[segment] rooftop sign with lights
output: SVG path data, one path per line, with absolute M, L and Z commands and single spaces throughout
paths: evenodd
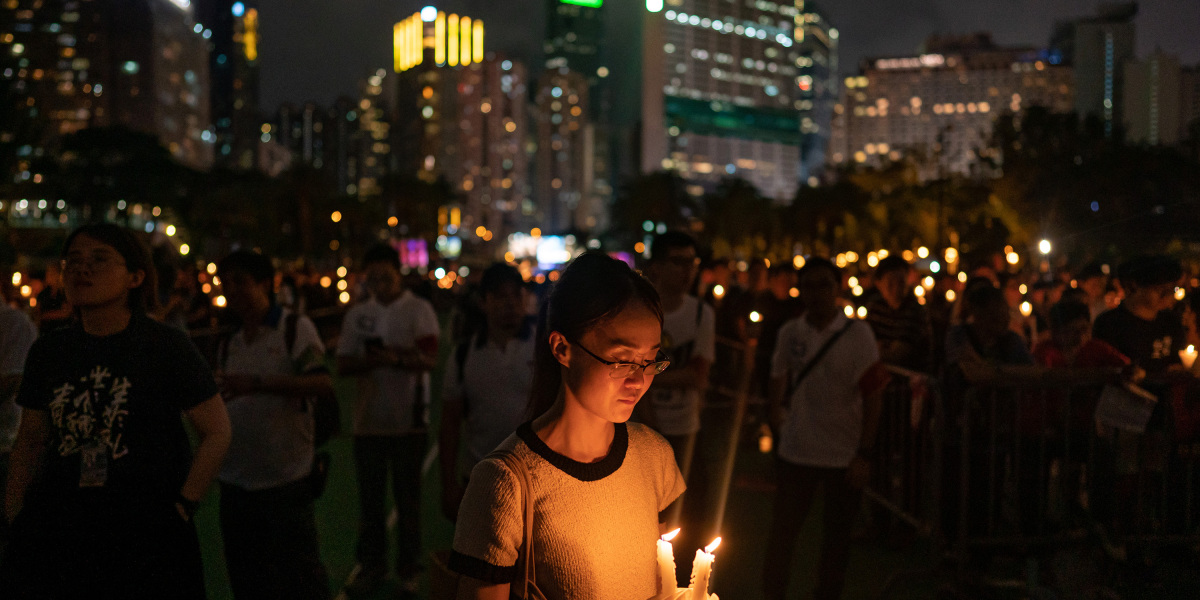
M 431 7 L 427 7 L 394 25 L 393 34 L 394 58 L 394 71 L 398 73 L 424 63 L 426 48 L 432 48 L 434 62 L 439 66 L 456 66 L 482 62 L 484 58 L 484 26 L 481 20 L 455 14 L 448 15 Z
M 925 54 L 918 57 L 892 58 L 875 60 L 875 68 L 880 70 L 913 69 L 939 67 L 945 65 L 945 58 L 940 54 Z

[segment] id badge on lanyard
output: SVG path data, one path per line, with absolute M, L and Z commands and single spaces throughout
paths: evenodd
M 79 487 L 83 488 L 96 487 L 103 487 L 106 483 L 108 471 L 108 446 L 99 440 L 93 440 L 81 450 Z

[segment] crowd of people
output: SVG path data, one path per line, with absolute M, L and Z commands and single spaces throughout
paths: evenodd
M 458 525 L 447 567 L 459 577 L 458 598 L 507 598 L 512 585 L 534 584 L 549 598 L 649 598 L 688 581 L 663 582 L 654 567 L 655 539 L 682 523 L 703 520 L 709 470 L 696 459 L 707 400 L 743 381 L 775 446 L 775 499 L 761 581 L 766 599 L 786 597 L 798 533 L 820 491 L 824 535 L 814 579 L 817 599 L 840 598 L 865 487 L 878 478 L 880 428 L 894 408 L 884 401 L 899 372 L 941 380 L 950 407 L 972 387 L 1044 380 L 1048 371 L 1071 371 L 1089 383 L 1137 382 L 1159 399 L 1143 435 L 1100 432 L 1113 460 L 1091 482 L 1126 490 L 1132 472 L 1179 460 L 1199 420 L 1186 411 L 1195 380 L 1180 358 L 1200 342 L 1188 289 L 1197 287 L 1175 259 L 1150 255 L 1125 260 L 1115 271 L 1099 263 L 1070 271 L 1013 272 L 1000 252 L 929 273 L 897 253 L 861 270 L 813 255 L 786 262 L 714 260 L 685 232 L 656 235 L 643 265 L 588 251 L 534 285 L 517 266 L 501 262 L 462 276 L 447 289 L 403 268 L 394 247 L 375 246 L 337 279 L 304 269 L 281 273 L 276 260 L 250 250 L 234 251 L 206 268 L 164 269 L 136 234 L 114 225 L 87 225 L 68 236 L 61 258 L 37 275 L 38 286 L 0 306 L 0 455 L 6 519 L 0 537 L 0 588 L 22 598 L 206 596 L 193 514 L 214 481 L 220 490 L 219 518 L 226 570 L 236 598 L 328 598 L 332 588 L 321 558 L 314 508 L 329 468 L 320 446 L 331 427 L 321 409 L 334 394 L 334 377 L 353 381 L 352 438 L 359 517 L 356 575 L 345 591 L 369 595 L 394 576 L 403 592 L 415 593 L 424 575 L 420 512 L 422 461 L 436 439 L 442 513 Z M 1045 403 L 1017 426 L 1029 438 L 1057 435 L 1048 422 L 1092 436 L 1094 403 Z M 1127 523 L 1132 493 L 1094 493 L 1096 519 L 1117 531 Z M 395 553 L 389 552 L 388 490 L 395 509 Z M 537 550 L 529 573 L 517 568 L 528 544 Z M 439 429 L 431 437 L 429 408 L 440 405 Z M 949 488 L 972 488 L 979 482 L 946 480 Z M 539 527 L 525 528 L 527 501 Z M 8 302 L 34 307 L 32 316 Z

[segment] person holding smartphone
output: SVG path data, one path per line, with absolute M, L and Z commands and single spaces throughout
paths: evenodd
M 398 516 L 396 568 L 403 589 L 415 592 L 420 571 L 420 484 L 421 466 L 427 444 L 427 418 L 429 374 L 436 362 L 439 327 L 432 305 L 402 286 L 398 251 L 388 245 L 379 245 L 367 251 L 362 263 L 369 299 L 352 307 L 345 316 L 337 350 L 339 374 L 356 378 L 357 390 L 353 421 L 354 451 L 360 503 L 359 537 L 356 552 L 360 569 L 346 590 L 353 595 L 368 594 L 377 589 L 388 576 L 386 526 L 386 491 L 390 480 Z

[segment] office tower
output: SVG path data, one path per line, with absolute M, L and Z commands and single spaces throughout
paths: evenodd
M 457 215 L 454 231 L 473 243 L 480 242 L 474 231 L 489 231 L 484 243 L 494 239 L 496 247 L 535 213 L 528 180 L 529 154 L 526 147 L 528 127 L 528 73 L 525 65 L 500 53 L 485 52 L 483 21 L 428 7 L 395 25 L 395 46 L 394 85 L 395 101 L 394 164 L 398 173 L 411 174 L 430 182 L 444 178 L 458 198 L 444 213 Z
M 831 158 L 833 163 L 879 164 L 907 157 L 919 167 L 921 178 L 932 179 L 952 174 L 981 175 L 979 157 L 999 159 L 998 149 L 991 147 L 994 121 L 1002 113 L 1019 113 L 1030 106 L 1041 106 L 1057 113 L 1069 113 L 1074 105 L 1071 68 L 1049 63 L 1046 52 L 1030 48 L 1010 48 L 994 46 L 988 33 L 956 37 L 932 37 L 927 41 L 925 54 L 864 60 L 859 75 L 847 78 L 838 121 L 843 128 Z
M 1101 4 L 1096 16 L 1057 24 L 1050 43 L 1053 59 L 1061 58 L 1062 62 L 1073 66 L 1075 77 L 1075 111 L 1082 118 L 1092 117 L 1101 120 L 1106 136 L 1112 136 L 1119 126 L 1123 114 L 1120 104 L 1124 97 L 1124 63 L 1134 57 L 1135 45 L 1135 28 L 1133 19 L 1137 12 L 1137 3 Z
M 394 172 L 391 142 L 391 124 L 395 120 L 389 118 L 389 113 L 396 104 L 395 86 L 386 81 L 392 76 L 384 69 L 380 69 L 361 85 L 361 98 L 358 106 L 357 117 L 360 132 L 358 150 L 358 180 L 348 184 L 346 189 L 347 195 L 356 195 L 363 201 L 378 196 L 381 192 L 380 184 L 385 177 Z
M 750 181 L 764 195 L 786 203 L 795 195 L 800 166 L 800 114 L 797 109 L 800 48 L 795 42 L 803 11 L 791 3 L 757 2 L 718 3 L 699 0 L 672 2 L 669 7 L 652 0 L 645 15 L 643 53 L 642 171 L 675 170 L 689 182 L 688 191 L 695 196 L 712 189 L 723 177 L 736 176 Z
M 489 54 L 483 62 L 475 62 L 458 70 L 458 91 L 451 114 L 459 125 L 450 129 L 457 132 L 457 139 L 453 141 L 453 151 L 444 161 L 449 172 L 448 178 L 462 196 L 461 225 L 470 232 L 480 226 L 502 235 L 529 227 L 536 208 L 530 198 L 529 171 L 529 156 L 526 150 L 526 137 L 528 130 L 528 74 L 524 65 L 501 54 Z
M 565 67 L 585 78 L 590 98 L 601 98 L 607 96 L 601 89 L 607 81 L 608 72 L 602 51 L 604 28 L 603 0 L 546 0 L 546 35 L 543 47 L 547 68 Z M 592 121 L 599 121 L 607 107 L 601 103 L 594 103 L 588 111 Z
M 296 166 L 303 166 L 320 172 L 329 192 L 334 195 L 349 195 L 348 187 L 352 184 L 357 191 L 360 131 L 357 122 L 358 112 L 354 101 L 344 97 L 338 99 L 332 107 L 326 108 L 310 102 L 300 107 L 287 102 L 278 108 L 271 122 L 264 125 L 260 140 L 261 144 L 274 143 L 286 152 L 283 168 L 276 167 L 271 170 L 280 172 L 284 169 Z
M 259 102 L 259 59 L 260 28 L 259 13 L 253 0 L 195 0 L 196 18 L 210 31 L 208 60 L 211 77 L 211 91 L 209 96 L 215 139 L 215 161 L 219 166 L 244 170 L 255 167 L 261 122 Z
M 155 136 L 179 163 L 202 170 L 212 164 L 212 135 L 207 101 L 209 79 L 206 61 L 206 29 L 195 21 L 187 1 L 145 0 L 122 2 L 86 2 L 62 0 L 9 0 L 0 18 L 0 53 L 10 57 L 3 67 L 3 77 L 11 89 L 9 100 L 20 118 L 42 124 L 29 152 L 35 155 L 56 137 L 91 127 L 122 126 Z
M 796 36 L 799 53 L 796 64 L 799 73 L 796 84 L 798 95 L 796 107 L 800 112 L 800 180 L 802 184 L 816 185 L 827 161 L 827 151 L 831 141 L 833 112 L 839 98 L 838 43 L 839 33 L 813 2 L 802 2 L 802 12 L 796 18 Z
M 614 166 L 617 162 L 620 145 L 612 143 L 621 136 L 614 122 L 612 79 L 610 75 L 609 59 L 604 43 L 606 16 L 602 0 L 546 0 L 546 33 L 544 45 L 547 75 L 553 77 L 562 75 L 565 69 L 583 79 L 586 87 L 586 125 L 580 125 L 579 133 L 588 135 L 588 147 L 575 149 L 586 153 L 589 175 L 570 178 L 573 184 L 587 187 L 569 190 L 555 189 L 539 184 L 536 188 L 538 198 L 575 194 L 574 206 L 584 205 L 587 216 L 563 220 L 583 230 L 603 228 L 613 191 Z M 555 124 L 539 122 L 539 131 L 553 129 Z M 539 110 L 539 116 L 551 114 Z M 539 135 L 539 144 L 544 140 Z
M 1155 145 L 1174 145 L 1180 141 L 1183 128 L 1181 123 L 1182 79 L 1182 70 L 1177 57 L 1157 51 L 1146 59 L 1127 61 L 1124 66 L 1124 91 L 1123 102 L 1125 138 L 1129 143 Z
M 562 233 L 575 229 L 586 230 L 595 227 L 604 208 L 591 197 L 593 171 L 593 128 L 587 117 L 589 88 L 586 77 L 565 67 L 545 71 L 538 79 L 538 90 L 535 98 L 536 132 L 538 143 L 536 159 L 536 184 L 535 189 L 543 230 L 552 233 Z
M 456 112 L 458 69 L 484 60 L 484 26 L 481 20 L 442 11 L 430 6 L 395 24 L 393 30 L 393 72 L 387 86 L 394 97 L 392 112 L 397 129 L 393 134 L 394 154 L 398 173 L 413 174 L 429 182 L 448 175 L 443 168 L 442 159 L 456 148 L 457 122 L 451 118 Z
M 1195 136 L 1200 142 L 1200 65 L 1181 68 L 1180 126 L 1181 130 L 1180 137 L 1185 140 Z

